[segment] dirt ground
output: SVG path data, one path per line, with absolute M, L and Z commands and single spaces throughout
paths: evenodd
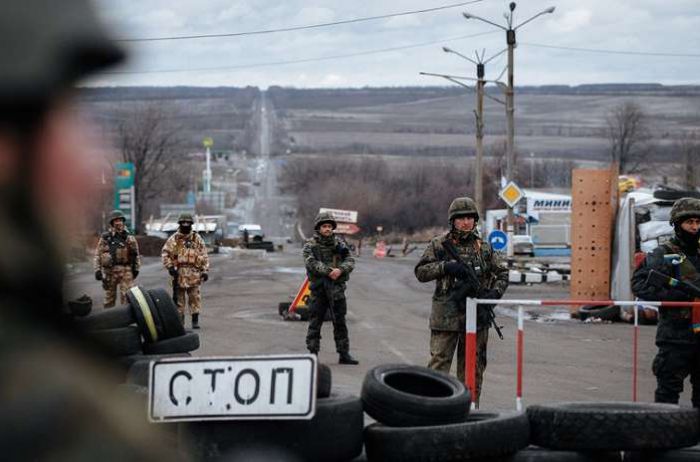
M 290 301 L 305 275 L 298 245 L 261 257 L 236 258 L 230 255 L 211 255 L 211 279 L 204 285 L 200 335 L 201 348 L 193 354 L 200 356 L 231 356 L 285 353 L 304 353 L 307 323 L 283 321 L 277 313 L 278 302 Z M 433 283 L 421 284 L 413 276 L 413 267 L 420 256 L 415 253 L 410 256 L 377 260 L 369 256 L 358 257 L 356 269 L 349 282 L 348 299 L 348 321 L 352 354 L 360 360 L 360 366 L 338 366 L 330 323 L 324 325 L 320 360 L 332 368 L 334 390 L 359 394 L 366 370 L 376 365 L 390 363 L 428 364 L 428 320 Z M 632 399 L 632 373 L 633 329 L 630 324 L 588 324 L 569 319 L 567 307 L 526 307 L 525 335 L 524 404 L 558 401 L 599 400 L 627 401 Z M 504 410 L 515 408 L 515 310 L 499 306 L 496 311 L 506 339 L 501 341 L 491 329 L 486 373 L 481 408 Z M 653 401 L 655 381 L 651 371 L 654 348 L 655 326 L 641 326 L 639 340 L 639 401 Z M 510 285 L 505 299 L 568 298 L 568 288 L 565 282 L 533 285 Z M 97 307 L 101 306 L 103 297 L 100 285 L 94 280 L 91 268 L 87 263 L 71 267 L 68 285 L 71 292 L 78 295 L 85 293 L 93 297 Z M 169 281 L 157 258 L 147 257 L 137 282 L 146 288 L 167 287 Z M 683 404 L 688 405 L 688 392 L 682 398 Z

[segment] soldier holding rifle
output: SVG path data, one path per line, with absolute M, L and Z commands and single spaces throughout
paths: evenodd
M 700 300 L 697 288 L 700 283 L 700 255 L 698 241 L 700 234 L 700 199 L 690 198 L 681 198 L 675 202 L 671 210 L 670 221 L 675 231 L 675 236 L 646 256 L 644 261 L 634 273 L 632 280 L 632 290 L 639 299 L 654 301 L 683 301 Z M 656 344 L 659 349 L 651 367 L 657 379 L 656 402 L 677 404 L 682 391 L 685 378 L 689 376 L 692 387 L 691 399 L 693 407 L 700 408 L 700 307 L 660 307 L 659 312 L 659 320 L 656 337 Z
M 333 234 L 337 224 L 333 216 L 327 212 L 317 214 L 314 225 L 315 235 L 306 241 L 303 248 L 303 256 L 311 290 L 310 303 L 310 317 L 306 340 L 308 350 L 313 354 L 318 354 L 320 348 L 321 330 L 326 311 L 329 310 L 333 326 L 335 342 L 340 364 L 355 365 L 359 363 L 349 352 L 349 339 L 346 318 L 347 307 L 345 293 L 346 284 L 353 269 L 355 263 L 346 245 Z
M 508 272 L 498 256 L 487 242 L 482 241 L 476 228 L 479 217 L 475 202 L 466 196 L 455 199 L 449 207 L 448 216 L 450 231 L 432 239 L 415 268 L 415 275 L 420 282 L 436 281 L 430 318 L 431 337 L 430 342 L 430 360 L 427 367 L 449 373 L 454 353 L 457 348 L 457 375 L 461 381 L 465 381 L 465 338 L 464 333 L 467 296 L 488 299 L 500 299 L 508 286 Z M 478 405 L 487 357 L 488 328 L 495 324 L 492 305 L 479 305 L 477 309 L 477 355 L 476 388 L 473 399 Z

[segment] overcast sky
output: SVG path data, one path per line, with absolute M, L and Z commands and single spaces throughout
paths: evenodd
M 131 54 L 128 65 L 112 70 L 123 74 L 103 75 L 89 83 L 103 85 L 287 86 L 304 87 L 343 87 L 429 85 L 446 84 L 443 79 L 420 76 L 419 71 L 474 76 L 475 66 L 455 55 L 442 52 L 443 44 L 472 57 L 475 50 L 486 49 L 486 58 L 505 48 L 505 33 L 492 26 L 462 17 L 464 10 L 504 25 L 509 1 L 485 0 L 471 5 L 437 11 L 307 30 L 235 37 L 125 43 Z M 675 84 L 698 84 L 700 80 L 700 6 L 699 0 L 520 0 L 515 11 L 515 25 L 549 6 L 556 6 L 555 13 L 542 16 L 518 30 L 515 63 L 515 85 L 570 84 L 632 82 Z M 97 0 L 99 12 L 118 38 L 137 38 L 232 33 L 317 24 L 459 4 L 459 0 L 113 0 Z M 636 52 L 693 55 L 669 57 L 632 54 L 609 54 L 545 48 L 536 45 Z M 487 77 L 496 78 L 507 62 L 504 54 L 487 65 Z M 316 59 L 358 53 L 362 55 L 333 59 Z M 309 62 L 285 64 L 279 62 L 301 60 Z

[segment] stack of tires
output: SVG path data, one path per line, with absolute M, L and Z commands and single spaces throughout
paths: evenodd
M 114 356 L 127 370 L 138 362 L 148 362 L 153 359 L 174 355 L 181 356 L 199 348 L 199 337 L 196 333 L 186 332 L 179 318 L 178 311 L 169 294 L 163 289 L 146 290 L 139 285 L 130 289 L 127 294 L 128 304 L 94 313 L 75 320 L 81 329 L 108 353 Z M 144 382 L 141 378 L 138 382 Z
M 264 461 L 270 460 L 281 461 L 349 461 L 359 456 L 362 452 L 363 411 L 360 398 L 346 394 L 332 393 L 331 388 L 331 371 L 326 365 L 318 364 L 316 412 L 311 420 L 241 420 L 190 422 L 180 424 L 179 435 L 180 447 L 185 449 L 192 459 L 200 461 L 229 460 Z
M 471 396 L 460 381 L 453 377 L 427 368 L 402 364 L 390 364 L 376 367 L 368 371 L 363 384 L 361 395 L 363 407 L 366 413 L 378 422 L 365 427 L 364 438 L 367 461 L 411 461 L 470 460 L 474 459 L 493 460 L 506 457 L 529 445 L 529 425 L 527 416 L 523 413 L 512 412 L 502 413 L 478 411 L 470 412 Z
M 528 459 L 525 451 L 512 460 L 524 461 L 535 460 L 580 461 L 621 460 L 622 451 L 626 461 L 681 461 L 700 460 L 700 448 L 689 448 L 696 445 L 700 437 L 700 416 L 697 409 L 679 407 L 674 405 L 650 403 L 600 402 L 570 402 L 529 406 L 527 410 L 531 431 L 531 443 L 543 449 L 531 448 Z

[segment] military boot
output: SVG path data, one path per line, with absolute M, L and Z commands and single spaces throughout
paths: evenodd
M 192 314 L 192 329 L 200 329 L 199 323 L 198 322 L 199 318 L 199 314 L 197 312 L 196 314 Z
M 358 365 L 359 361 L 352 357 L 349 352 L 343 352 L 339 353 L 339 364 L 352 365 Z

